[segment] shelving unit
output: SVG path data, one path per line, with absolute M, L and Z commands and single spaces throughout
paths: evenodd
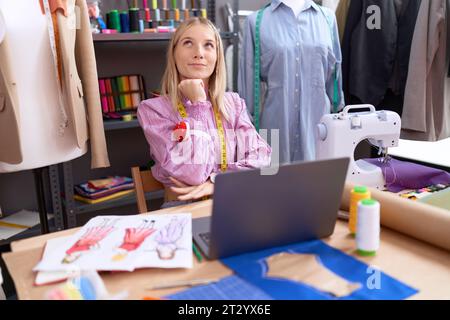
M 104 127 L 105 131 L 118 130 L 139 127 L 139 123 L 137 119 L 134 119 L 130 121 L 114 120 L 105 120 L 104 123 Z
M 127 41 L 167 41 L 171 39 L 173 33 L 118 33 L 116 34 L 94 34 L 93 37 L 94 42 L 106 42 Z M 221 32 L 222 39 L 232 39 L 234 33 L 230 32 Z
M 65 228 L 71 228 L 77 226 L 77 214 L 95 212 L 100 210 L 118 207 L 136 203 L 135 197 L 134 193 L 120 198 L 96 204 L 87 204 L 73 200 L 74 192 L 73 169 L 72 162 L 70 161 L 54 166 L 52 166 L 49 173 L 54 211 L 57 230 Z M 94 44 L 97 45 L 116 43 L 147 42 L 166 42 L 171 39 L 172 33 L 126 33 L 124 34 L 97 34 L 93 35 Z M 233 18 L 234 24 L 234 28 L 233 32 L 221 32 L 222 39 L 231 41 L 234 47 L 233 64 L 233 86 L 237 89 L 238 59 L 239 25 L 237 13 L 239 5 L 238 0 L 233 0 L 233 10 L 235 14 Z M 108 120 L 104 121 L 104 127 L 105 131 L 110 131 L 123 130 L 140 127 L 138 121 L 135 119 L 130 121 L 114 120 Z M 215 21 L 215 12 L 216 8 L 214 0 L 209 0 L 207 5 L 208 7 L 208 16 L 210 20 Z M 163 197 L 163 191 L 146 194 L 146 199 L 151 200 Z M 63 198 L 60 194 L 64 194 Z
M 99 203 L 93 204 L 88 204 L 78 201 L 74 201 L 74 205 L 73 209 L 75 214 L 93 212 L 101 210 L 106 209 L 117 207 L 124 206 L 136 203 L 136 198 L 134 192 L 125 196 L 115 199 Z M 160 191 L 147 193 L 145 194 L 146 200 L 153 200 L 161 198 L 164 196 L 164 191 L 162 190 Z

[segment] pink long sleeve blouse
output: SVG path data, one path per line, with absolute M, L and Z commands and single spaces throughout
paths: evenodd
M 211 102 L 207 101 L 192 103 L 188 100 L 183 101 L 188 117 L 184 120 L 177 111 L 175 112 L 168 97 L 163 96 L 142 101 L 138 109 L 138 119 L 150 147 L 150 153 L 155 163 L 152 169 L 152 173 L 155 178 L 166 186 L 174 185 L 168 177 L 172 177 L 188 185 L 199 185 L 203 183 L 214 173 L 220 173 L 221 155 L 220 141 Z M 225 96 L 225 102 L 229 108 L 230 121 L 221 116 L 225 133 L 227 160 L 227 171 L 265 167 L 270 166 L 271 148 L 256 131 L 248 115 L 244 100 L 240 98 L 238 94 L 227 92 Z M 175 126 L 183 120 L 189 124 L 189 135 L 181 142 L 176 141 L 172 136 Z

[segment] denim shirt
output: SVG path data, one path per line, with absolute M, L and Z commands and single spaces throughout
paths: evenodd
M 296 18 L 290 7 L 278 0 L 274 0 L 264 11 L 260 30 L 261 46 L 261 81 L 265 83 L 266 90 L 262 99 L 260 129 L 279 129 L 280 146 L 279 163 L 315 159 L 316 128 L 322 116 L 330 112 L 333 99 L 334 82 L 333 73 L 337 67 L 338 83 L 339 110 L 344 106 L 340 73 L 341 67 L 341 51 L 335 14 L 329 8 L 321 8 L 311 0 L 307 0 L 303 9 Z M 241 50 L 238 84 L 240 96 L 245 99 L 250 112 L 253 116 L 254 86 L 253 78 L 254 72 L 254 44 L 256 17 L 256 12 L 247 18 L 244 33 L 244 40 Z

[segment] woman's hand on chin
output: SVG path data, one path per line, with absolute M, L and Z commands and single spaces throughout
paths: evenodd
M 185 79 L 187 80 L 183 80 L 179 83 L 178 88 L 183 96 L 190 100 L 193 103 L 201 101 L 206 101 L 207 99 L 203 80 L 199 79 Z

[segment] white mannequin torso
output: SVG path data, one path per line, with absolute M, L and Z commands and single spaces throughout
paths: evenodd
M 295 16 L 296 18 L 300 12 L 301 12 L 305 5 L 305 0 L 281 0 L 281 2 L 290 7 L 292 10 Z
M 9 43 L 9 52 L 13 58 L 10 62 L 14 78 L 17 83 L 19 118 L 19 127 L 23 160 L 20 164 L 12 165 L 0 161 L 0 172 L 12 172 L 38 168 L 71 160 L 81 156 L 87 152 L 87 144 L 82 148 L 78 148 L 70 114 L 68 114 L 69 124 L 63 135 L 59 135 L 59 126 L 61 122 L 61 111 L 58 101 L 56 74 L 54 68 L 47 25 L 46 16 L 42 14 L 38 0 L 24 0 L 20 1 L 0 0 L 0 12 L 3 16 Z
M 4 39 L 6 34 L 6 25 L 2 14 L 0 14 L 0 43 L 3 42 Z

